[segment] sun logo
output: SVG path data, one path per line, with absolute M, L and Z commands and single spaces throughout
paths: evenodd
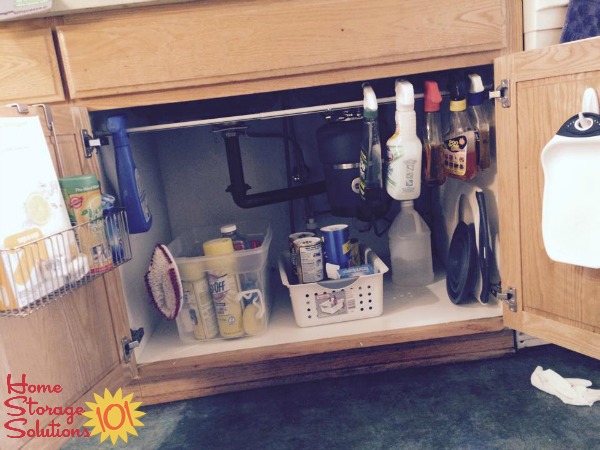
M 128 433 L 134 436 L 138 436 L 137 432 L 135 427 L 142 427 L 145 425 L 137 419 L 145 415 L 145 413 L 136 409 L 141 405 L 141 401 L 132 403 L 133 393 L 123 398 L 120 387 L 113 397 L 107 388 L 104 392 L 104 398 L 94 393 L 96 403 L 90 402 L 85 402 L 90 410 L 82 413 L 82 415 L 91 419 L 83 425 L 86 427 L 93 427 L 90 437 L 101 433 L 100 443 L 105 441 L 109 436 L 114 446 L 119 437 L 126 443 L 128 442 Z

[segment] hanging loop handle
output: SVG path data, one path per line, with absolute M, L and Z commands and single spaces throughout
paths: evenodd
M 589 113 L 600 114 L 600 107 L 598 97 L 596 92 L 594 88 L 587 88 L 584 92 L 582 99 L 582 108 L 578 115 L 578 119 L 576 120 L 574 125 L 577 130 L 581 131 L 585 131 L 591 128 L 594 123 L 592 119 L 584 116 L 584 113 Z

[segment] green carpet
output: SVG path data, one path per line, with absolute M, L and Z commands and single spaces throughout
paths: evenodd
M 564 377 L 587 378 L 593 382 L 593 388 L 600 389 L 600 361 L 550 345 L 521 350 L 517 355 L 498 359 L 392 371 L 379 374 L 349 377 L 267 388 L 140 408 L 147 413 L 138 437 L 131 437 L 128 444 L 119 443 L 114 448 L 108 440 L 100 446 L 98 437 L 82 440 L 72 440 L 64 449 L 112 448 L 152 450 L 157 449 L 251 449 L 262 450 L 311 449 L 536 449 L 600 449 L 600 402 L 591 407 L 565 405 L 557 398 L 531 387 L 530 376 L 537 365 L 554 370 Z

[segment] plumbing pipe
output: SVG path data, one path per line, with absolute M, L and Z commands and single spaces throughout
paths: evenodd
M 252 194 L 246 193 L 252 188 L 245 181 L 239 139 L 239 135 L 243 132 L 243 128 L 235 127 L 221 131 L 225 144 L 228 167 L 231 185 L 226 190 L 231 193 L 236 205 L 242 208 L 252 208 L 306 197 L 323 193 L 325 192 L 325 182 L 321 181 L 304 185 Z

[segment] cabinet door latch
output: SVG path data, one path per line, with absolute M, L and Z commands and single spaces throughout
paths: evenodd
M 509 308 L 511 312 L 517 312 L 517 296 L 516 289 L 510 286 L 508 287 L 506 291 L 503 291 L 501 285 L 499 284 L 492 287 L 491 292 L 498 300 L 502 301 L 507 303 Z
M 121 342 L 123 349 L 123 354 L 124 362 L 128 364 L 131 360 L 131 354 L 134 348 L 138 347 L 140 344 L 144 335 L 144 328 L 140 328 L 136 330 L 131 330 L 131 338 L 123 337 Z
M 509 80 L 507 79 L 502 79 L 500 85 L 496 87 L 496 90 L 489 92 L 489 99 L 498 99 L 501 101 L 502 107 L 506 108 L 510 107 L 510 101 Z

